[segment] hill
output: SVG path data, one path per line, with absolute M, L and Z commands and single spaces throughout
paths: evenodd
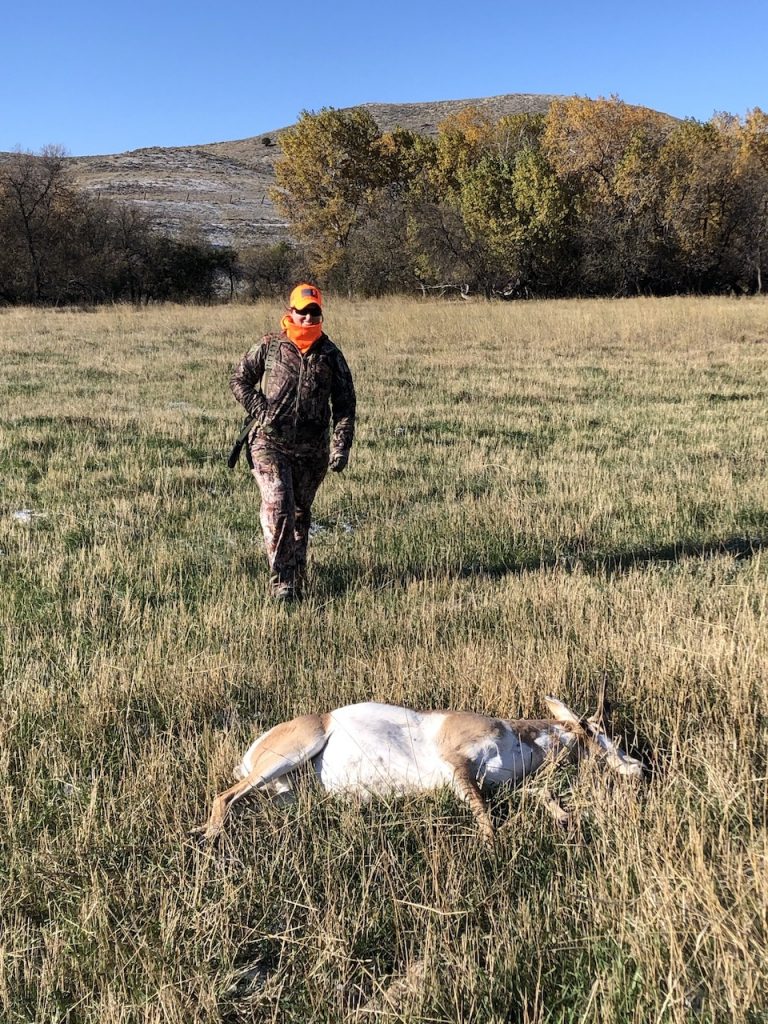
M 77 182 L 91 193 L 133 204 L 150 213 L 160 228 L 176 236 L 197 231 L 214 245 L 244 246 L 275 241 L 286 236 L 288 226 L 268 196 L 274 181 L 274 165 L 280 155 L 279 134 L 283 129 L 276 130 L 240 140 L 185 147 L 151 147 L 119 154 L 70 158 Z M 544 113 L 556 97 L 551 95 L 511 94 L 493 97 L 405 104 L 363 104 L 384 131 L 400 126 L 428 134 L 436 134 L 438 124 L 450 115 L 472 104 L 497 118 L 514 113 Z

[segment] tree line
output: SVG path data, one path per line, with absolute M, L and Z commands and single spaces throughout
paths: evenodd
M 150 217 L 134 207 L 91 196 L 73 185 L 62 150 L 49 146 L 37 155 L 21 152 L 10 154 L 0 164 L 0 303 L 67 304 L 128 300 L 139 302 L 160 299 L 210 298 L 221 291 L 223 282 L 230 281 L 233 289 L 236 255 L 231 249 L 217 249 L 196 238 L 174 239 L 156 229 Z
M 303 112 L 296 125 L 280 134 L 283 158 L 277 165 L 276 201 L 288 217 L 315 275 L 339 288 L 362 293 L 455 288 L 487 295 L 532 296 L 664 294 L 684 292 L 761 293 L 768 264 L 768 116 L 756 108 L 743 119 L 722 113 L 707 122 L 683 121 L 615 99 L 593 101 L 576 97 L 554 102 L 546 115 L 517 114 L 494 121 L 471 107 L 441 123 L 434 138 L 403 129 L 382 133 L 366 110 Z
M 213 246 L 199 237 L 172 238 L 157 229 L 149 216 L 133 206 L 91 196 L 73 185 L 62 150 L 51 146 L 38 155 L 11 153 L 0 164 L 0 303 L 79 303 L 200 299 L 280 293 L 300 276 L 310 275 L 329 288 L 354 294 L 461 292 L 506 297 L 736 292 L 760 294 L 768 267 L 768 116 L 757 108 L 742 118 L 721 114 L 707 122 L 683 121 L 615 99 L 570 98 L 554 102 L 546 114 L 517 114 L 495 121 L 471 106 L 441 123 L 433 137 L 405 129 L 382 132 L 365 109 L 302 112 L 296 125 L 282 132 L 273 199 L 289 221 L 292 239 L 238 250 Z

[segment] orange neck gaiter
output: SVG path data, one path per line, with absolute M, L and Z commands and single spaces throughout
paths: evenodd
M 290 315 L 285 315 L 281 321 L 281 328 L 287 336 L 304 355 L 323 333 L 322 323 L 304 326 L 300 326 L 293 323 Z

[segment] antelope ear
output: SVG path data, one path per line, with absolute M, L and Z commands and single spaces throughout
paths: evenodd
M 555 720 L 562 723 L 579 725 L 580 721 L 578 717 L 562 702 L 552 696 L 544 698 L 545 702 L 550 713 Z

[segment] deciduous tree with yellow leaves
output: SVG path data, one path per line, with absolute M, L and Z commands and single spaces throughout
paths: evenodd
M 390 174 L 378 127 L 369 113 L 359 108 L 348 111 L 327 108 L 315 113 L 303 111 L 295 125 L 279 134 L 283 156 L 275 167 L 277 186 L 273 192 L 274 201 L 290 220 L 294 234 L 306 248 L 315 274 L 323 278 L 338 272 L 342 276 L 348 275 L 348 249 L 355 232 L 368 220 L 377 191 L 386 183 Z

